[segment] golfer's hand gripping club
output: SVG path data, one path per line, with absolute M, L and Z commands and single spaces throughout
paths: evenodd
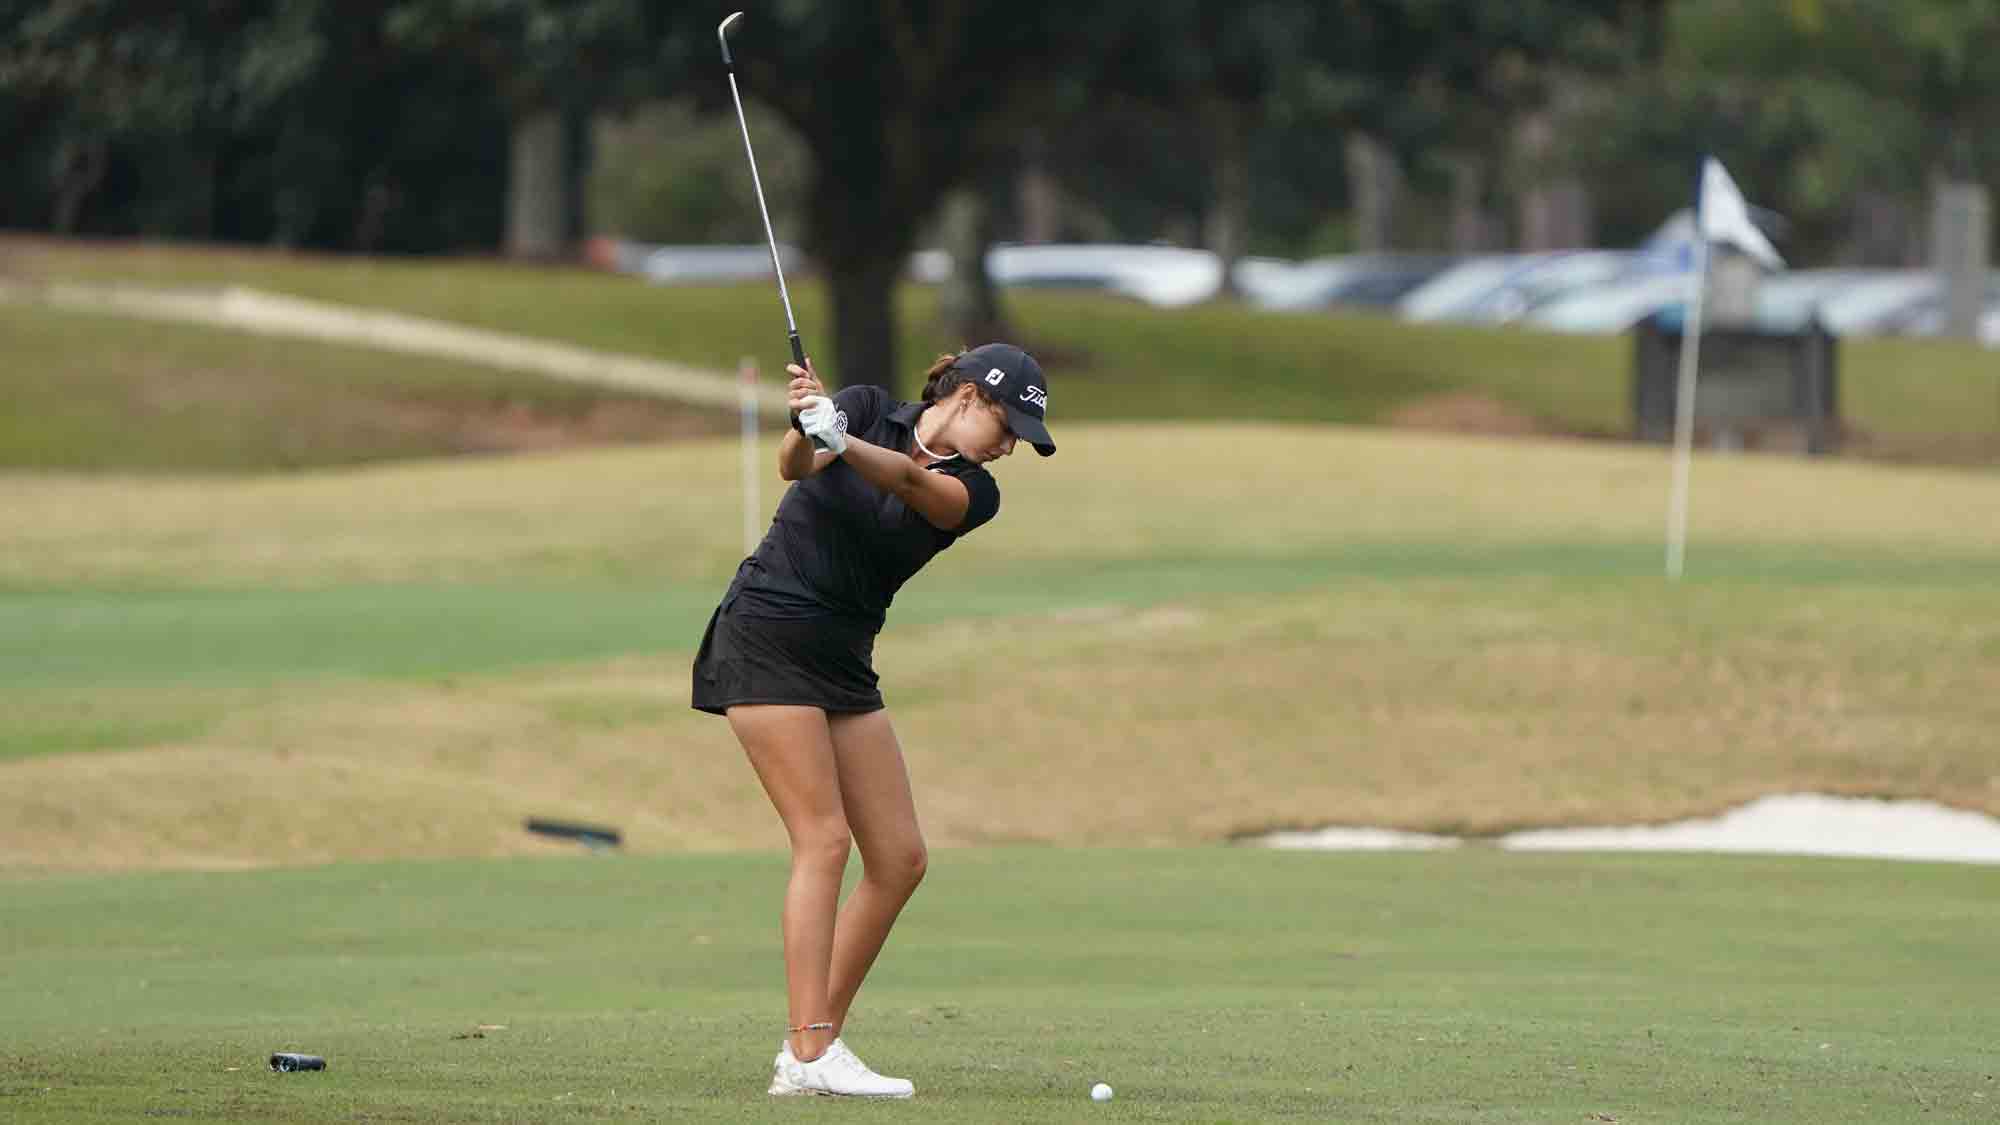
M 832 429 L 839 415 L 807 360 L 802 360 L 786 368 L 792 378 L 788 388 L 788 405 L 793 417 L 795 428 L 812 442 L 815 449 L 839 454 L 845 451 L 844 430 Z M 823 404 L 823 411 L 814 411 Z
M 801 424 L 806 434 L 819 447 L 837 455 L 846 452 L 845 415 L 837 409 L 832 400 L 821 396 L 813 396 L 801 414 Z

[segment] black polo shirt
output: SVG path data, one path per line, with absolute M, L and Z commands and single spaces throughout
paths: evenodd
M 741 614 L 754 617 L 790 619 L 837 616 L 869 620 L 878 630 L 896 591 L 939 552 L 994 517 L 1000 505 L 999 488 L 987 469 L 960 456 L 929 467 L 962 480 L 969 492 L 969 506 L 962 525 L 950 531 L 938 529 L 898 497 L 871 484 L 843 460 L 837 458 L 817 473 L 792 484 L 781 501 L 769 532 L 738 573 L 732 588 Z M 842 389 L 832 400 L 847 416 L 847 432 L 877 446 L 905 452 L 913 450 L 912 428 L 928 404 L 897 402 L 878 386 L 860 385 Z

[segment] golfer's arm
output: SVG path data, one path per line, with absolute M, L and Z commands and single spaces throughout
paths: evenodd
M 843 460 L 868 482 L 895 495 L 937 528 L 949 530 L 963 525 L 970 501 L 969 492 L 963 482 L 943 473 L 925 471 L 904 453 L 873 445 L 849 434 Z
M 778 468 L 781 479 L 787 481 L 797 481 L 817 473 L 834 459 L 833 454 L 817 451 L 811 441 L 794 430 L 787 429 L 781 441 L 778 460 Z

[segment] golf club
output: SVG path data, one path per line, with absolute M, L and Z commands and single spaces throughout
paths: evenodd
M 783 305 L 793 362 L 801 367 L 805 366 L 805 351 L 797 328 L 765 199 L 736 79 L 728 39 L 729 28 L 743 18 L 744 12 L 738 11 L 731 14 L 718 24 L 717 35 L 751 171 L 752 180 Z M 815 447 L 825 449 L 825 444 L 814 438 Z

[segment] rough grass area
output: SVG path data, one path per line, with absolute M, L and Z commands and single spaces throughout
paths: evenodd
M 0 335 L 6 350 L 0 365 L 0 465 L 26 469 L 159 472 L 244 471 L 299 468 L 466 453 L 494 453 L 717 434 L 736 423 L 724 412 L 462 364 L 372 350 L 0 303 Z
M 326 1122 L 365 1120 L 826 1120 L 1488 1123 L 1553 1122 L 1818 1122 L 1860 1125 L 1989 1120 L 2000 1097 L 2000 1018 L 1989 1003 L 1990 937 L 2000 921 L 1988 871 L 1945 865 L 1685 857 L 1331 856 L 1238 850 L 942 849 L 858 1002 L 846 1038 L 871 1064 L 917 1083 L 913 1104 L 797 1104 L 763 1094 L 785 1015 L 776 917 L 785 864 L 777 854 L 340 866 L 291 872 L 9 880 L 0 896 L 0 1097 L 9 1122 L 173 1119 Z M 274 1075 L 264 1064 L 274 1049 L 325 1055 L 325 1073 Z M 1117 1088 L 1108 1106 L 1087 1101 L 1095 1080 Z
M 2000 813 L 1991 732 L 2000 728 L 2000 480 L 1988 474 L 1743 457 L 1698 463 L 1689 582 L 1659 578 L 1664 458 L 1652 451 L 1568 443 L 1475 441 L 1335 427 L 1078 427 L 1061 457 L 1003 462 L 1004 517 L 948 552 L 901 595 L 877 655 L 932 838 L 939 842 L 1188 843 L 1281 826 L 1355 822 L 1483 834 L 1526 825 L 1665 820 L 1792 788 L 1917 797 Z M 22 866 L 240 866 L 368 856 L 502 854 L 532 847 L 516 829 L 527 814 L 573 815 L 624 824 L 639 850 L 778 846 L 777 825 L 722 723 L 686 710 L 687 662 L 740 551 L 733 448 L 727 442 L 229 480 L 0 476 L 0 504 L 20 519 L 0 530 L 0 758 L 0 863 Z
M 1450 428 L 1616 435 L 1630 432 L 1629 343 L 1623 339 L 1553 335 L 1515 329 L 1409 325 L 1374 317 L 1261 313 L 1229 304 L 1165 311 L 1093 294 L 1014 292 L 1005 299 L 1020 336 L 1050 362 L 1054 416 L 1060 419 L 1236 419 L 1417 424 Z M 57 242 L 16 238 L 0 242 L 0 268 L 17 276 L 188 284 L 242 283 L 313 298 L 374 306 L 730 371 L 748 353 L 775 374 L 785 361 L 783 319 L 769 286 L 662 287 L 581 270 L 463 261 L 360 259 L 134 244 Z M 1842 346 L 1841 402 L 1856 451 L 1904 460 L 2000 463 L 2000 360 L 1993 351 L 1930 341 L 1855 341 Z M 912 378 L 935 353 L 968 343 L 939 335 L 931 289 L 910 285 L 900 293 L 902 365 Z M 841 379 L 822 286 L 803 276 L 792 287 L 800 327 L 830 379 Z
M 1339 579 L 1313 592 L 1191 599 L 1143 608 L 1073 606 L 1047 615 L 949 620 L 891 629 L 877 655 L 930 838 L 937 843 L 1175 844 L 1218 840 L 1266 829 L 1344 823 L 1481 834 L 1527 826 L 1655 821 L 1711 812 L 1771 792 L 1799 790 L 1924 797 L 2000 815 L 1992 732 L 2000 727 L 2000 597 L 1990 591 L 1718 582 L 1662 595 L 1653 580 Z M 13 690 L 0 748 L 22 755 L 0 764 L 0 867 L 231 867 L 420 855 L 514 854 L 537 847 L 518 827 L 528 815 L 559 815 L 622 825 L 637 851 L 783 846 L 779 825 L 722 721 L 687 710 L 687 666 L 701 618 L 645 620 L 602 643 L 661 641 L 667 655 L 394 677 L 405 655 L 397 618 L 357 612 L 347 630 L 383 636 L 379 678 L 327 677 L 282 661 L 342 633 L 275 608 L 272 632 L 296 628 L 286 646 L 245 647 L 238 679 L 207 673 L 166 694 L 171 668 L 125 682 L 26 684 Z M 557 655 L 529 626 L 465 623 L 496 650 L 461 657 L 466 666 Z M 530 609 L 552 615 L 583 601 L 552 596 Z M 191 625 L 193 644 L 222 635 Z
M 994 466 L 1003 490 L 1002 518 L 958 545 L 917 583 L 1006 574 L 1025 564 L 1114 569 L 1132 560 L 1199 570 L 1210 560 L 1261 560 L 1276 574 L 1337 552 L 1369 551 L 1373 568 L 1603 573 L 1607 559 L 1579 548 L 1613 550 L 1623 571 L 1651 574 L 1664 528 L 1669 466 L 1663 450 L 1586 443 L 1480 440 L 1334 426 L 1073 426 L 1057 458 L 1019 454 Z M 373 467 L 220 480 L 0 473 L 0 590 L 97 586 L 184 588 L 466 581 L 697 581 L 719 589 L 742 556 L 740 454 L 733 440 L 652 448 Z M 1879 564 L 1886 582 L 1929 569 L 1972 575 L 2000 556 L 2000 477 L 1979 472 L 1748 456 L 1697 458 L 1692 478 L 1690 574 L 1714 573 L 1715 547 L 1740 548 L 1731 566 L 1755 569 L 1761 553 L 1780 571 L 1865 574 Z M 1021 585 L 983 582 L 963 595 L 1043 596 Z M 760 492 L 766 509 L 776 506 L 780 482 L 767 478 Z

